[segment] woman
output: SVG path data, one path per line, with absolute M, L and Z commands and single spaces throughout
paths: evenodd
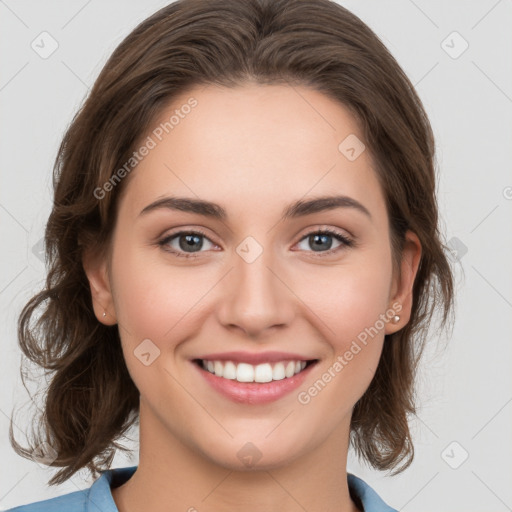
M 19 320 L 20 345 L 27 357 L 53 372 L 39 435 L 28 450 L 10 438 L 17 452 L 61 468 L 49 484 L 61 483 L 86 466 L 97 479 L 89 489 L 13 509 L 21 511 L 46 510 L 159 511 L 168 510 L 393 511 L 366 482 L 345 470 L 349 445 L 373 468 L 401 472 L 411 463 L 414 452 L 407 417 L 415 412 L 414 376 L 433 313 L 440 307 L 445 326 L 453 301 L 452 273 L 439 234 L 435 184 L 433 135 L 421 102 L 408 79 L 376 35 L 354 15 L 329 0 L 182 0 L 166 6 L 139 25 L 114 52 L 64 137 L 55 166 L 55 197 L 45 236 L 49 270 L 46 288 L 26 305 Z M 133 424 L 140 426 L 139 465 L 128 468 L 109 468 L 119 440 Z M 43 306 L 37 331 L 29 326 L 32 314 Z

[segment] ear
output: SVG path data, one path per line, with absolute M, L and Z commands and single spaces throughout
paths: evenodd
M 89 282 L 94 312 L 98 321 L 106 325 L 115 325 L 117 321 L 108 272 L 107 258 L 95 255 L 89 250 L 85 250 L 82 259 L 82 263 Z
M 389 321 L 386 325 L 385 334 L 391 334 L 403 328 L 410 320 L 413 298 L 413 287 L 421 259 L 422 248 L 420 240 L 414 232 L 408 230 L 405 235 L 405 240 L 402 255 L 402 260 L 400 270 L 400 275 L 393 276 L 393 281 L 391 290 L 389 307 L 395 310 L 396 314 L 400 316 L 400 320 L 396 323 Z

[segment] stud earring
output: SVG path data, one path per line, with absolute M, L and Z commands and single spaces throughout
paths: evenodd
M 106 313 L 104 310 L 103 315 L 103 317 L 106 317 Z
M 399 315 L 395 315 L 392 319 L 392 322 L 396 324 L 397 323 L 400 321 L 400 317 Z

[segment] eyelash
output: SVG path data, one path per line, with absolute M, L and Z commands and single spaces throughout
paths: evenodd
M 324 229 L 310 232 L 300 239 L 299 242 L 307 238 L 312 235 L 330 235 L 342 243 L 339 247 L 322 252 L 316 253 L 315 257 L 320 257 L 329 256 L 344 248 L 354 247 L 356 242 L 352 239 L 334 230 L 326 228 L 328 229 Z M 189 254 L 180 252 L 166 248 L 167 244 L 173 239 L 181 235 L 198 235 L 208 239 L 209 240 L 208 236 L 203 232 L 199 230 L 192 231 L 180 231 L 172 234 L 159 241 L 158 244 L 164 250 L 178 257 L 182 257 L 190 259 L 198 257 L 200 253 L 194 254 Z M 310 253 L 314 251 L 306 251 Z

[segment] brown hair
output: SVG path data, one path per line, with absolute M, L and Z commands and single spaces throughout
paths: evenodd
M 163 8 L 138 25 L 114 51 L 63 138 L 54 166 L 54 203 L 45 231 L 47 274 L 45 288 L 27 303 L 20 314 L 18 326 L 19 343 L 26 358 L 52 373 L 34 445 L 47 442 L 55 451 L 52 466 L 63 468 L 50 481 L 50 485 L 61 483 L 85 466 L 95 475 L 111 463 L 116 448 L 127 450 L 116 442 L 138 419 L 139 393 L 125 366 L 117 327 L 100 324 L 94 315 L 89 284 L 82 263 L 84 246 L 103 256 L 108 254 L 115 222 L 119 195 L 126 186 L 125 178 L 98 200 L 95 194 L 131 156 L 136 144 L 173 98 L 194 85 L 211 84 L 232 87 L 252 81 L 261 84 L 292 84 L 312 87 L 348 107 L 360 124 L 386 199 L 395 269 L 399 269 L 400 255 L 407 228 L 417 234 L 422 245 L 422 256 L 413 289 L 411 320 L 399 331 L 386 337 L 381 358 L 372 383 L 353 409 L 350 437 L 357 454 L 378 470 L 390 470 L 403 463 L 392 475 L 404 470 L 412 461 L 414 453 L 407 415 L 415 413 L 414 377 L 433 314 L 440 307 L 444 327 L 453 304 L 453 275 L 440 238 L 436 200 L 433 133 L 423 107 L 410 81 L 377 36 L 356 16 L 330 0 L 180 0 Z M 17 453 L 27 458 L 34 454 L 14 441 L 11 418 L 10 441 Z M 40 306 L 43 310 L 34 327 L 30 326 L 31 317 Z

